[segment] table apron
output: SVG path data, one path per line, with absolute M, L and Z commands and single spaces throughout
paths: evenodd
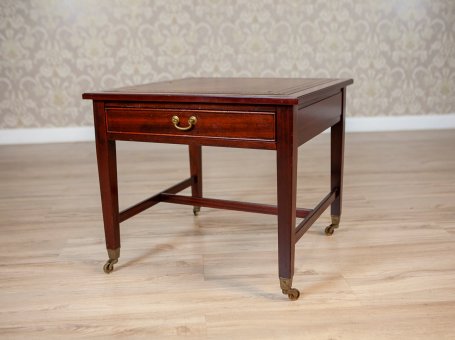
M 296 114 L 295 120 L 297 135 L 297 145 L 301 145 L 313 138 L 340 121 L 342 113 L 342 92 L 327 98 L 306 107 L 299 109 Z

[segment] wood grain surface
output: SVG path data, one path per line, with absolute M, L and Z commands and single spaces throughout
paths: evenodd
M 303 237 L 296 247 L 294 285 L 303 295 L 293 303 L 278 291 L 276 216 L 203 208 L 198 217 L 194 217 L 190 206 L 161 203 L 121 224 L 122 253 L 113 273 L 106 275 L 101 268 L 107 259 L 105 247 L 94 143 L 85 143 L 0 147 L 0 339 L 118 338 L 175 339 L 455 339 L 455 131 L 440 131 L 355 134 L 346 135 L 343 215 L 340 227 L 332 237 L 324 236 L 323 229 L 331 220 L 326 212 Z M 275 155 L 273 151 L 203 147 L 204 193 L 207 197 L 276 204 L 276 178 Z M 117 142 L 120 208 L 125 208 L 188 177 L 188 146 Z M 329 160 L 330 138 L 326 133 L 299 148 L 297 205 L 311 208 L 330 188 Z
M 302 78 L 186 78 L 125 87 L 109 90 L 86 93 L 82 94 L 83 99 L 108 100 L 150 101 L 161 102 L 174 102 L 227 103 L 270 104 L 284 104 L 288 105 L 303 104 L 309 100 L 314 100 L 314 96 L 318 96 L 322 99 L 332 92 L 336 93 L 340 89 L 353 83 L 352 79 L 303 78 Z

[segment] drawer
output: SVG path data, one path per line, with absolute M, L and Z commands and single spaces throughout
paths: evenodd
M 275 112 L 204 110 L 178 109 L 158 108 L 148 108 L 108 107 L 106 110 L 108 132 L 137 134 L 158 135 L 186 136 L 216 138 L 245 139 L 256 139 L 272 141 L 275 140 Z M 177 126 L 184 129 L 192 126 L 187 130 L 181 130 L 177 129 L 173 121 L 174 116 L 179 118 Z M 193 125 L 189 124 L 190 117 L 195 117 L 197 122 Z

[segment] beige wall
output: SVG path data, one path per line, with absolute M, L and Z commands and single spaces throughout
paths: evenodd
M 351 77 L 356 80 L 349 93 L 348 114 L 354 116 L 441 114 L 455 112 L 455 0 L 449 0 L 211 0 L 186 1 L 164 0 L 156 1 L 124 0 L 0 0 L 0 128 L 71 126 L 92 124 L 90 103 L 81 101 L 81 93 L 88 90 L 190 76 L 329 77 Z

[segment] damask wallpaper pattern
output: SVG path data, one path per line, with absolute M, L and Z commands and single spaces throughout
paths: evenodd
M 75 126 L 92 125 L 91 104 L 80 99 L 84 91 L 191 76 L 299 77 L 353 77 L 356 83 L 349 89 L 348 114 L 354 116 L 441 114 L 455 112 L 455 0 L 151 0 L 0 0 L 0 128 Z

